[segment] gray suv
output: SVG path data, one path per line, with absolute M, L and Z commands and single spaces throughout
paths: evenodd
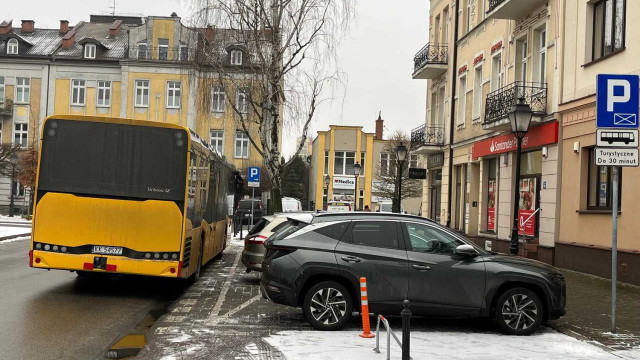
M 354 311 L 359 311 L 359 277 L 367 277 L 369 309 L 372 313 L 399 314 L 405 299 L 410 299 L 414 315 L 441 317 L 478 317 L 493 318 L 503 332 L 514 335 L 527 335 L 533 333 L 543 321 L 560 318 L 565 312 L 566 291 L 564 278 L 556 268 L 534 260 L 488 252 L 447 228 L 421 217 L 384 213 L 334 213 L 330 214 L 316 214 L 309 223 L 292 219 L 264 243 L 267 249 L 262 265 L 261 291 L 264 297 L 276 303 L 302 308 L 309 323 L 319 330 L 336 330 L 345 325 Z

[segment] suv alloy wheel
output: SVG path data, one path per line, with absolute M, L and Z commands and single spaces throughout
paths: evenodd
M 494 319 L 502 331 L 510 335 L 528 335 L 534 332 L 539 326 L 543 318 L 543 308 L 542 303 L 538 295 L 534 292 L 526 288 L 514 288 L 504 292 L 499 298 L 496 304 L 494 312 Z
M 308 322 L 315 328 L 319 330 L 336 330 L 344 326 L 348 321 L 351 316 L 352 308 L 352 301 L 351 296 L 347 289 L 342 285 L 336 282 L 330 281 L 324 281 L 313 286 L 306 292 L 303 305 L 303 311 Z

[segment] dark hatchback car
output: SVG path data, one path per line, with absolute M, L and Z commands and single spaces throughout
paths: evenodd
M 388 315 L 399 314 L 402 309 L 402 301 L 408 298 L 414 315 L 440 317 L 478 317 L 493 318 L 503 332 L 514 335 L 527 335 L 533 333 L 543 321 L 560 318 L 565 312 L 566 291 L 564 278 L 556 268 L 534 260 L 488 252 L 451 230 L 424 218 L 406 215 L 375 213 L 316 214 L 309 224 L 292 219 L 264 243 L 267 249 L 262 267 L 261 289 L 263 296 L 274 302 L 296 307 L 302 307 L 306 318 L 316 328 L 322 330 L 335 330 L 345 325 L 353 311 L 359 311 L 359 277 L 366 277 L 370 312 Z
M 261 200 L 255 199 L 243 199 L 238 202 L 236 211 L 234 216 L 240 218 L 243 224 L 257 224 L 262 217 L 263 213 L 263 205 Z M 251 217 L 253 214 L 253 221 L 251 221 Z

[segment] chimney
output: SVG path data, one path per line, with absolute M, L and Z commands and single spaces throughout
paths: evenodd
M 69 25 L 69 21 L 65 20 L 60 20 L 60 31 L 59 29 L 60 34 L 65 34 L 68 32 L 69 28 L 68 23 Z
M 0 35 L 7 34 L 12 31 L 12 20 L 5 20 L 1 23 L 0 24 Z
M 116 20 L 110 25 L 109 29 L 109 33 L 110 37 L 115 37 L 120 29 L 121 29 L 122 20 L 118 19 L 120 20 Z
M 207 42 L 212 42 L 213 40 L 214 30 L 213 32 L 213 27 L 209 25 L 209 26 L 206 27 L 205 32 L 205 38 Z
M 33 20 L 22 20 L 21 28 L 21 32 L 24 33 L 32 33 L 34 30 L 34 24 L 35 24 Z
M 381 119 L 381 113 L 380 111 L 378 119 L 375 121 L 376 125 L 375 126 L 375 139 L 380 140 L 384 139 L 383 138 L 383 125 L 384 121 L 385 120 Z
M 71 47 L 72 47 L 75 42 L 75 31 L 73 30 L 65 34 L 65 35 L 62 39 L 62 48 L 67 49 Z

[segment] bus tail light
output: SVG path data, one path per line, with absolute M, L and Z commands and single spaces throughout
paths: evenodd
M 182 270 L 181 270 L 183 266 L 183 262 L 181 261 L 179 261 L 178 268 L 178 272 L 177 277 L 181 277 L 181 274 Z
M 111 272 L 116 272 L 117 268 L 117 265 L 109 264 L 107 264 L 106 267 L 106 271 Z
M 93 263 L 91 263 L 87 262 L 83 264 L 83 269 L 86 270 L 93 270 Z
M 29 267 L 33 267 L 33 250 L 29 250 Z

